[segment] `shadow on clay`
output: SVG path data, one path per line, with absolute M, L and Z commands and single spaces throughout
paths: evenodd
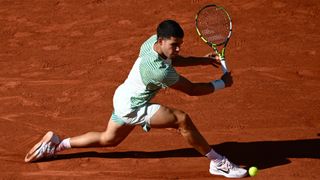
M 304 140 L 271 141 L 243 142 L 227 142 L 215 145 L 211 145 L 216 151 L 224 155 L 229 159 L 236 164 L 242 165 L 246 167 L 255 166 L 259 167 L 259 170 L 291 163 L 290 158 L 309 158 L 320 159 L 320 139 L 306 139 Z M 91 151 L 67 154 L 57 154 L 55 158 L 47 159 L 43 161 L 61 160 L 77 158 L 126 158 L 143 158 L 147 159 L 150 158 L 191 157 L 203 157 L 197 151 L 192 148 L 184 148 L 180 149 L 157 151 L 148 152 L 142 151 L 107 152 L 95 152 Z

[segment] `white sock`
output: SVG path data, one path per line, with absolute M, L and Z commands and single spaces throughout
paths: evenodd
M 213 160 L 213 161 L 218 163 L 219 162 L 223 159 L 223 156 L 222 156 L 216 152 L 212 149 L 205 155 L 209 160 Z
M 58 146 L 57 145 L 56 152 L 62 151 L 66 149 L 70 149 L 71 147 L 70 142 L 70 138 L 68 138 L 64 139 Z

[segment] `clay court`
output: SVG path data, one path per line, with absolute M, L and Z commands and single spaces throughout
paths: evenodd
M 125 79 L 138 55 L 140 46 L 155 30 L 159 22 L 165 19 L 174 19 L 180 23 L 186 33 L 181 53 L 184 56 L 203 56 L 212 50 L 200 40 L 195 30 L 194 17 L 199 8 L 213 1 L 206 0 L 129 0 L 0 0 L 0 173 L 0 179 L 140 179 L 226 179 L 212 176 L 208 172 L 209 161 L 191 148 L 183 138 L 174 130 L 153 129 L 147 133 L 138 126 L 118 147 L 108 148 L 73 149 L 59 153 L 55 159 L 34 163 L 24 163 L 24 155 L 48 130 L 52 130 L 62 138 L 81 134 L 90 131 L 104 131 L 112 111 L 112 100 L 114 91 Z M 162 90 L 153 101 L 188 112 L 198 128 L 216 151 L 227 156 L 230 160 L 244 167 L 257 166 L 260 170 L 255 179 L 317 179 L 320 175 L 320 72 L 319 49 L 320 45 L 319 22 L 320 0 L 240 0 L 218 0 L 213 2 L 224 6 L 233 18 L 233 34 L 227 48 L 226 57 L 234 78 L 234 85 L 230 88 L 205 96 L 191 97 L 171 89 Z M 221 71 L 211 66 L 198 65 L 191 67 L 176 67 L 178 72 L 194 82 L 208 82 L 221 76 Z

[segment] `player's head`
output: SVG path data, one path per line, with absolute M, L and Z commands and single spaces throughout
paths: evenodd
M 179 54 L 181 44 L 183 43 L 184 32 L 180 25 L 175 21 L 173 20 L 165 20 L 160 23 L 157 28 L 157 41 L 161 48 L 162 55 L 163 55 L 168 58 L 172 58 Z
M 157 30 L 157 38 L 170 39 L 172 37 L 179 38 L 183 38 L 184 36 L 184 32 L 180 25 L 175 21 L 173 20 L 164 20 L 158 25 Z

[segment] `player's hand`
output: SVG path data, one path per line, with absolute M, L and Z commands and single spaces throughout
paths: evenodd
M 225 87 L 230 87 L 233 83 L 233 79 L 231 73 L 232 72 L 228 72 L 224 74 L 221 78 L 221 80 L 223 80 L 225 84 Z
M 212 65 L 217 68 L 219 68 L 221 64 L 220 61 L 219 56 L 215 54 L 211 53 L 209 53 L 204 56 L 207 57 Z

